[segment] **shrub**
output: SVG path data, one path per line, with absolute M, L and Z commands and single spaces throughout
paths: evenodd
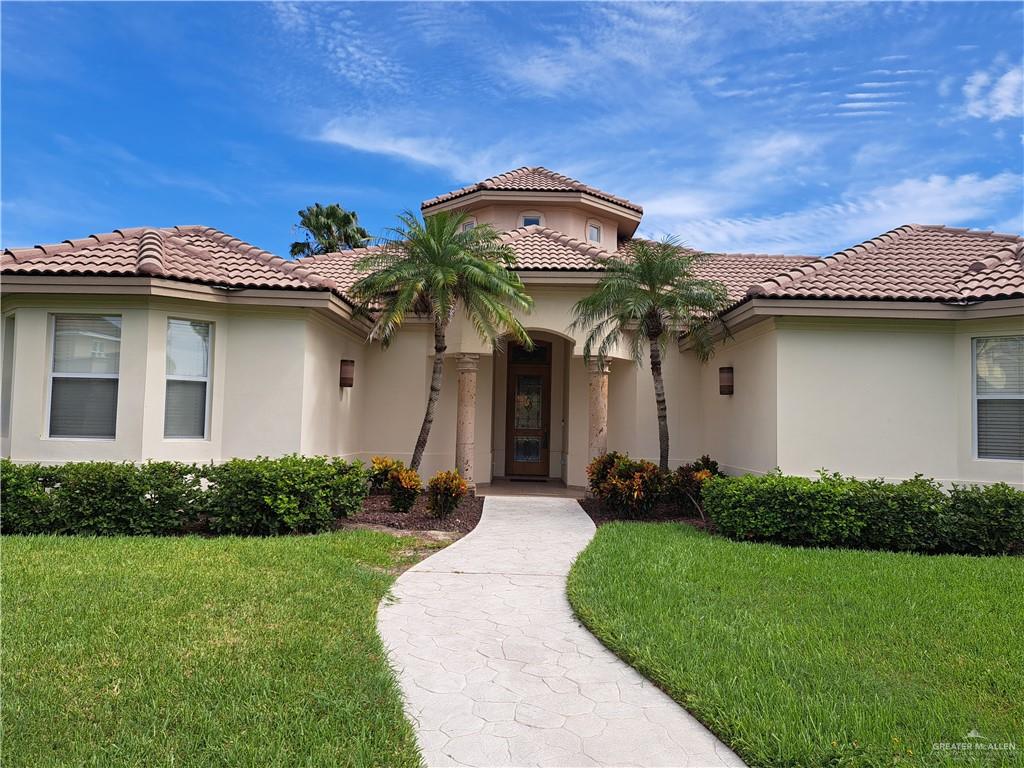
M 250 535 L 269 535 L 283 533 L 308 533 L 328 530 L 336 516 L 351 514 L 360 507 L 368 491 L 368 477 L 360 462 L 348 463 L 339 459 L 290 455 L 277 459 L 260 457 L 251 460 L 235 459 L 207 468 L 206 475 L 210 483 L 207 494 L 211 530 L 218 533 Z
M 719 477 L 724 476 L 720 470 L 719 463 L 706 454 L 688 466 L 695 472 L 699 472 L 706 471 L 709 476 L 714 476 Z
M 390 476 L 393 471 L 403 469 L 405 464 L 400 460 L 385 456 L 375 456 L 371 458 L 370 475 L 371 490 L 375 492 L 386 492 L 388 485 Z
M 650 515 L 663 492 L 664 478 L 658 466 L 648 461 L 630 459 L 626 456 L 618 456 L 607 473 L 605 480 L 599 487 L 597 496 L 605 507 L 621 513 L 628 517 L 639 518 Z
M 50 492 L 56 481 L 57 468 L 33 464 L 17 464 L 5 458 L 0 460 L 0 532 L 10 534 L 35 534 L 52 532 L 54 525 Z
M 392 509 L 397 512 L 406 513 L 412 508 L 421 490 L 421 480 L 419 474 L 414 469 L 404 468 L 392 471 L 389 478 L 388 489 Z
M 704 482 L 713 476 L 713 472 L 706 468 L 698 468 L 698 463 L 692 464 L 683 464 L 665 478 L 665 485 L 664 494 L 667 501 L 682 510 L 698 514 L 704 519 L 704 513 L 702 499 L 702 490 Z
M 940 547 L 944 551 L 972 554 L 988 554 L 1017 553 L 1024 551 L 1024 492 L 1018 491 L 1003 482 L 987 486 L 965 485 L 954 485 L 949 496 L 948 508 L 941 524 Z
M 445 518 L 456 509 L 459 503 L 469 490 L 466 482 L 457 471 L 443 471 L 433 475 L 428 484 L 428 508 L 433 515 L 441 519 Z
M 608 478 L 608 476 L 616 462 L 625 457 L 617 452 L 609 452 L 598 456 L 591 460 L 587 467 L 586 472 L 588 479 L 588 485 L 590 492 L 596 496 L 600 496 L 602 486 Z
M 144 519 L 143 502 L 144 490 L 138 468 L 131 463 L 101 462 L 66 463 L 58 469 L 57 482 L 51 494 L 51 501 L 56 531 L 62 533 L 104 535 L 148 533 L 150 527 Z
M 946 552 L 992 554 L 1012 551 L 1024 541 L 1024 494 L 1003 484 L 980 488 L 971 486 L 957 487 L 947 496 L 935 481 L 918 476 L 895 484 L 879 480 L 864 481 L 823 472 L 817 480 L 782 475 L 778 472 L 760 477 L 710 478 L 703 486 L 704 507 L 719 531 L 730 538 L 798 545 L 927 552 Z
M 331 509 L 334 517 L 351 517 L 360 512 L 370 489 L 371 481 L 370 473 L 361 461 L 348 462 L 339 458 L 330 458 L 329 461 L 333 475 L 331 486 Z
M 917 476 L 895 484 L 879 480 L 859 481 L 851 479 L 844 481 L 852 498 L 852 504 L 864 520 L 860 538 L 854 546 L 872 549 L 882 549 L 896 551 L 933 551 L 939 548 L 942 521 L 948 502 L 948 497 L 934 480 Z

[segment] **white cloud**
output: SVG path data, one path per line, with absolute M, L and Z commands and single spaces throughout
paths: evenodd
M 281 31 L 291 36 L 298 45 L 311 49 L 317 61 L 354 86 L 368 89 L 383 87 L 398 91 L 405 91 L 408 74 L 403 66 L 386 52 L 384 42 L 378 40 L 376 35 L 363 29 L 354 11 L 348 7 L 324 3 L 274 2 L 272 6 L 275 22 Z
M 986 178 L 973 174 L 955 177 L 936 175 L 919 179 L 907 179 L 889 186 L 878 187 L 865 194 L 841 199 L 835 202 L 767 216 L 745 217 L 690 218 L 685 210 L 675 213 L 657 211 L 645 216 L 645 231 L 649 235 L 677 234 L 692 246 L 711 251 L 740 251 L 827 254 L 907 223 L 958 224 L 994 217 L 1019 190 L 1019 176 L 1009 171 Z
M 963 94 L 965 98 L 965 111 L 968 116 L 978 118 L 986 118 L 993 122 L 1001 119 L 1024 116 L 1024 68 L 1017 66 L 997 77 L 984 70 L 975 71 L 967 80 L 963 88 Z
M 470 151 L 447 136 L 415 135 L 401 135 L 383 123 L 393 122 L 364 118 L 340 118 L 329 121 L 316 138 L 357 151 L 392 157 L 415 164 L 441 169 L 458 181 L 475 181 L 527 163 L 519 150 L 504 150 L 501 144 L 484 151 Z

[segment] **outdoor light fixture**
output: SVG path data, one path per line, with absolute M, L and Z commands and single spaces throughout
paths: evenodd
M 734 372 L 733 367 L 719 367 L 719 389 L 720 395 L 733 395 L 734 389 Z
M 349 388 L 353 386 L 354 380 L 354 376 L 355 360 L 343 359 L 340 362 L 340 382 L 339 386 L 342 388 Z

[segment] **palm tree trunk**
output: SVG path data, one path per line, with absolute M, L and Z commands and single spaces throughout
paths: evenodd
M 435 355 L 433 366 L 430 390 L 426 411 L 416 443 L 409 467 L 418 471 L 427 444 L 442 383 L 446 342 L 445 337 L 446 327 L 439 322 L 435 326 Z
M 657 336 L 649 337 L 650 357 L 651 370 L 653 378 L 658 420 L 660 457 L 660 468 L 664 471 L 668 471 L 669 449 L 669 436 L 667 416 L 667 407 L 663 380 L 661 355 Z

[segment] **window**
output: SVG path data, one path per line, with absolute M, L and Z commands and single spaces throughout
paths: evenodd
M 15 317 L 13 313 L 3 316 L 2 339 L 2 383 L 0 383 L 0 395 L 2 395 L 2 404 L 0 404 L 0 435 L 6 438 L 9 434 L 12 394 L 11 389 L 13 380 L 14 341 Z
M 587 229 L 587 241 L 599 243 L 601 242 L 601 227 L 598 223 L 588 222 Z
M 470 219 L 463 223 L 461 230 L 462 232 L 466 232 L 472 230 L 476 225 L 475 219 Z
M 211 323 L 178 319 L 168 319 L 166 354 L 166 386 L 164 436 L 168 438 L 184 438 L 203 439 L 207 437 L 211 335 Z
M 538 225 L 543 225 L 543 217 L 541 213 L 537 212 L 526 212 L 521 215 L 521 222 L 520 226 L 524 227 Z
M 49 436 L 56 437 L 111 439 L 115 438 L 121 334 L 121 317 L 83 314 L 63 314 L 53 316 L 52 361 L 49 412 Z
M 978 458 L 1024 460 L 1024 335 L 974 339 L 974 381 L 976 454 Z

